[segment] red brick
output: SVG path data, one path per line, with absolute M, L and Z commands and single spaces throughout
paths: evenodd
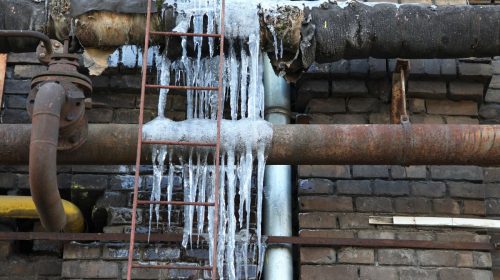
M 303 280 L 329 280 L 335 277 L 335 280 L 350 280 L 358 278 L 358 270 L 357 266 L 343 265 L 328 266 L 322 265 L 302 265 L 300 279 Z
M 304 237 L 308 237 L 329 238 L 353 238 L 355 237 L 355 233 L 354 231 L 342 230 L 329 230 L 321 229 L 317 230 L 309 229 L 304 229 L 299 231 L 299 236 Z
M 470 101 L 460 101 L 438 100 L 427 100 L 426 103 L 427 111 L 429 114 L 446 115 L 472 116 L 478 116 L 478 107 L 476 102 Z
M 351 177 L 349 165 L 345 165 L 298 165 L 298 171 L 299 177 L 311 177 L 334 178 L 349 178 Z
M 337 217 L 335 214 L 322 212 L 312 212 L 308 213 L 299 213 L 299 224 L 300 228 L 337 228 Z
M 445 214 L 456 215 L 460 214 L 460 207 L 459 203 L 455 200 L 449 199 L 433 199 L 432 202 L 433 208 L 433 212 L 437 214 Z
M 365 280 L 399 280 L 397 268 L 393 267 L 373 266 L 361 266 L 360 269 L 360 279 Z
M 457 261 L 457 251 L 435 250 L 422 250 L 417 252 L 418 259 L 421 266 L 445 266 L 452 267 L 456 265 Z
M 484 201 L 476 200 L 464 200 L 463 203 L 463 214 L 469 215 L 473 215 L 484 216 L 485 214 L 485 205 Z
M 336 262 L 336 254 L 335 249 L 331 248 L 319 248 L 305 247 L 301 247 L 300 250 L 300 259 L 301 263 L 306 264 L 332 264 Z
M 62 277 L 69 278 L 118 278 L 119 274 L 119 267 L 118 263 L 114 262 L 94 261 L 79 261 L 67 261 L 63 262 L 62 271 Z
M 306 108 L 306 113 L 341 113 L 346 112 L 346 103 L 344 98 L 327 98 L 325 99 L 314 99 L 310 100 Z
M 348 248 L 343 248 L 339 249 L 338 254 L 338 262 L 343 263 L 368 264 L 374 263 L 374 250 L 372 249 L 366 249 L 350 247 L 346 247 Z
M 351 197 L 345 197 L 323 196 L 305 196 L 299 198 L 300 209 L 303 211 L 337 211 L 348 212 L 353 211 L 353 203 Z

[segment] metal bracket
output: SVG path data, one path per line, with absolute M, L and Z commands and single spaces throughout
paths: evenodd
M 396 64 L 392 79 L 392 88 L 391 109 L 391 113 L 390 118 L 391 124 L 401 124 L 403 119 L 409 121 L 406 105 L 406 81 L 408 76 L 409 64 L 409 60 L 405 60 L 397 59 Z

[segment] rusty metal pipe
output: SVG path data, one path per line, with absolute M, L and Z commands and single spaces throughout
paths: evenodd
M 49 57 L 53 54 L 53 50 L 50 38 L 46 35 L 40 32 L 28 30 L 0 30 L 0 37 L 19 37 L 34 38 L 40 40 L 44 45 L 46 51 L 45 55 Z
M 401 125 L 275 125 L 272 145 L 268 158 L 268 164 L 409 164 L 435 164 L 478 165 L 487 166 L 500 165 L 500 125 L 441 125 L 413 124 L 405 128 Z M 109 124 L 90 124 L 89 129 L 88 140 L 78 149 L 72 152 L 59 151 L 57 155 L 58 163 L 65 164 L 134 164 L 137 139 L 137 125 Z M 0 129 L 0 164 L 26 164 L 28 160 L 28 147 L 30 136 L 30 125 L 18 125 L 1 124 Z M 151 164 L 150 146 L 143 145 L 142 163 Z
M 61 231 L 64 227 L 66 223 L 66 217 L 57 184 L 57 150 L 61 109 L 66 99 L 65 91 L 63 87 L 55 82 L 48 82 L 41 86 L 36 97 L 32 116 L 32 120 L 29 159 L 29 180 L 32 197 L 38 211 L 42 225 L 49 231 Z

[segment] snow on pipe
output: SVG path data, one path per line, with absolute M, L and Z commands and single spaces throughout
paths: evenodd
M 405 130 L 401 125 L 272 125 L 273 134 L 267 162 L 269 164 L 359 164 L 430 165 L 434 164 L 449 165 L 470 165 L 491 166 L 500 165 L 500 125 L 447 125 L 413 124 Z M 57 158 L 59 164 L 102 164 L 111 165 L 134 164 L 137 139 L 137 126 L 118 124 L 89 124 L 88 140 L 80 148 L 72 152 L 58 151 Z M 31 124 L 0 124 L 0 165 L 28 164 Z M 144 145 L 142 163 L 151 164 L 150 145 Z
M 260 23 L 262 47 L 265 51 L 276 53 L 270 56 L 276 71 L 286 73 L 288 78 L 293 79 L 314 62 L 330 62 L 344 58 L 348 59 L 369 57 L 386 58 L 446 58 L 495 56 L 500 54 L 500 5 L 480 6 L 445 6 L 380 3 L 338 2 L 329 3 L 320 1 L 283 1 L 271 3 L 257 0 L 251 1 L 227 1 L 228 17 L 228 23 L 239 21 L 248 21 L 249 17 L 241 15 L 260 4 L 261 8 L 258 15 L 251 15 L 254 21 Z M 132 12 L 135 8 L 136 13 L 116 13 L 116 7 L 95 6 L 102 11 L 84 10 L 77 14 L 69 8 L 54 4 L 62 1 L 54 1 L 46 7 L 44 3 L 26 0 L 7 0 L 0 2 L 0 13 L 6 20 L 0 25 L 0 29 L 17 29 L 45 31 L 52 37 L 62 39 L 71 29 L 85 48 L 107 48 L 130 44 L 141 45 L 144 37 L 144 15 L 139 6 L 127 5 Z M 152 24 L 154 30 L 171 31 L 175 26 L 176 14 L 166 2 L 162 13 L 158 13 Z M 21 51 L 33 50 L 36 43 L 32 41 L 6 40 L 0 38 L 0 51 Z M 182 54 L 177 40 L 171 40 L 169 47 L 169 56 L 178 56 Z M 162 44 L 166 43 L 158 37 L 155 43 Z M 27 15 L 24 20 L 20 20 L 19 14 Z M 74 29 L 69 28 L 70 22 L 74 22 Z M 192 41 L 187 42 L 194 49 Z M 73 0 L 72 4 L 83 1 Z

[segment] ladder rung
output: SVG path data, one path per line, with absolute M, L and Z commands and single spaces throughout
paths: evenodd
M 151 36 L 152 35 L 169 36 L 181 36 L 200 37 L 205 37 L 220 38 L 223 36 L 220 34 L 216 34 L 196 33 L 192 33 L 172 32 L 166 32 L 150 31 Z
M 137 203 L 140 204 L 153 204 L 168 205 L 187 206 L 214 206 L 215 204 L 211 202 L 194 202 L 174 201 L 154 201 L 142 200 L 138 200 Z
M 136 263 L 132 264 L 132 268 L 136 268 L 155 269 L 169 269 L 188 270 L 210 270 L 213 268 L 210 266 L 198 266 L 178 265 L 169 265 L 171 264 L 165 265 L 143 265 Z
M 148 88 L 157 88 L 164 89 L 183 90 L 201 90 L 218 91 L 219 89 L 218 87 L 214 87 L 196 86 L 184 86 L 166 85 L 146 84 L 145 87 Z
M 192 142 L 180 142 L 170 141 L 152 140 L 142 140 L 142 143 L 145 144 L 149 144 L 168 145 L 176 145 L 193 146 L 197 146 L 214 147 L 218 145 L 216 143 L 212 143 Z

